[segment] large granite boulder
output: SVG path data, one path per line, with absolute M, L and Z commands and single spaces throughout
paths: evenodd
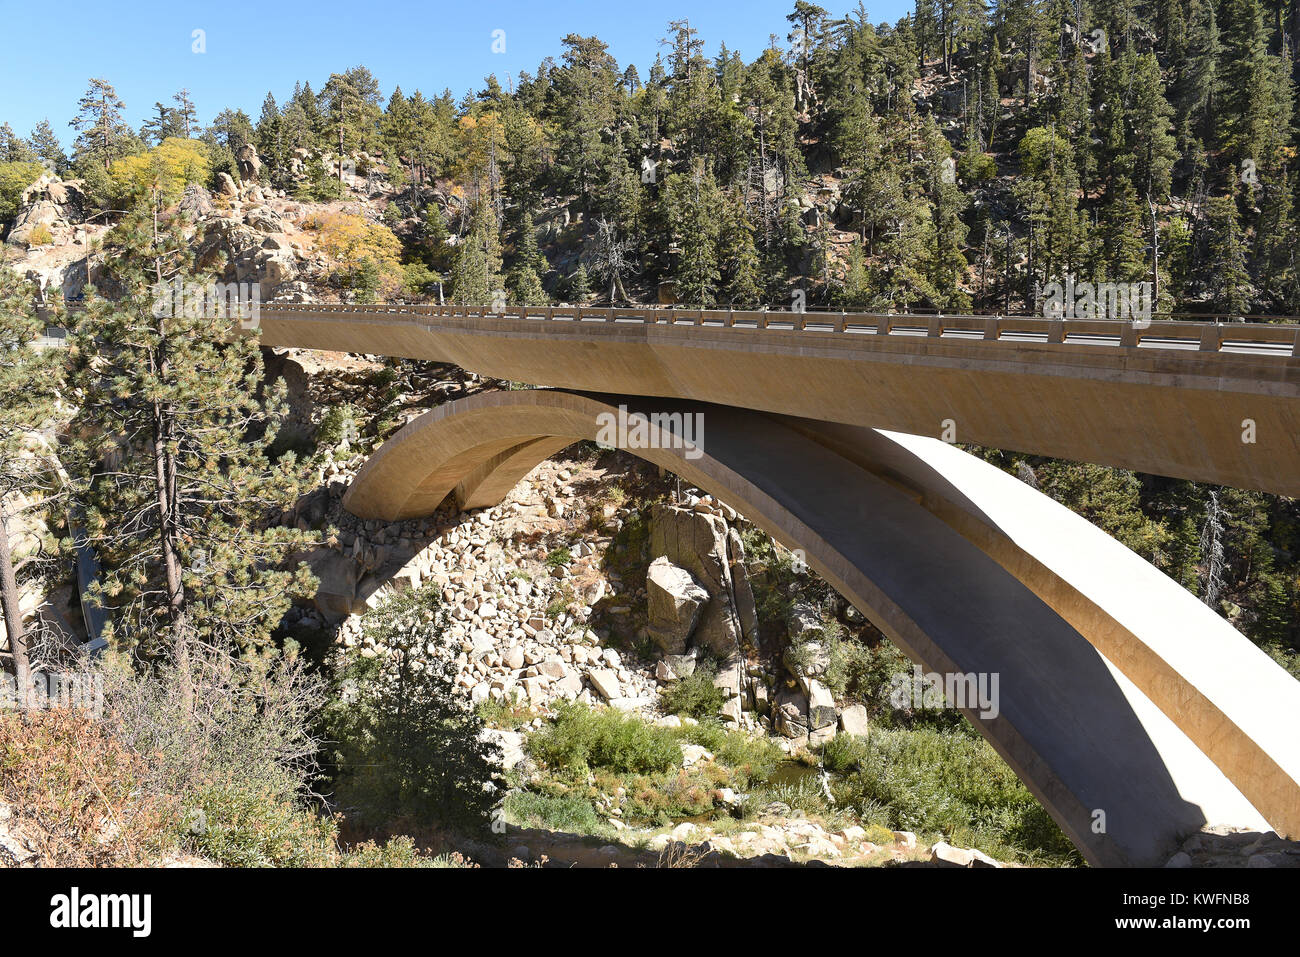
M 669 655 L 682 655 L 686 650 L 690 639 L 710 598 L 709 593 L 684 569 L 673 564 L 664 556 L 651 563 L 647 576 L 648 632 L 653 640 Z
M 236 154 L 236 158 L 241 178 L 246 184 L 258 181 L 262 164 L 255 148 L 250 144 L 246 143 L 239 148 Z
M 756 613 L 752 617 L 753 634 L 747 634 L 741 614 L 742 606 L 748 612 L 754 602 L 748 579 L 735 570 L 743 567 L 743 548 L 738 535 L 729 535 L 726 520 L 714 515 L 667 505 L 657 505 L 652 512 L 650 526 L 650 554 L 656 558 L 664 557 L 673 565 L 685 570 L 710 595 L 694 631 L 693 644 L 705 648 L 722 659 L 736 656 L 741 649 L 743 638 L 757 639 Z

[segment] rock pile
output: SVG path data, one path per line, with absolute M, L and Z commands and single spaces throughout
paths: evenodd
M 83 180 L 62 180 L 47 172 L 20 193 L 19 210 L 7 237 L 7 243 L 29 247 L 41 226 L 49 233 L 45 241 L 61 244 L 76 241 L 74 225 L 83 222 L 86 203 Z
M 1300 842 L 1285 840 L 1272 831 L 1264 833 L 1225 826 L 1208 826 L 1186 839 L 1177 853 L 1172 856 L 1165 866 L 1171 868 L 1203 867 L 1208 868 L 1238 867 L 1257 868 L 1300 868 Z

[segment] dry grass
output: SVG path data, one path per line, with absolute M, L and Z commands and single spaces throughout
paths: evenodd
M 34 856 L 29 862 L 44 867 L 138 866 L 155 860 L 170 846 L 175 811 L 167 802 L 143 793 L 144 768 L 140 759 L 82 711 L 50 710 L 0 714 L 0 799 L 11 807 L 8 830 L 20 836 Z

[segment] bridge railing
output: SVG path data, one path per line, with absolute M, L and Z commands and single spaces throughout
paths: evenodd
M 510 319 L 536 321 L 628 323 L 633 322 L 679 326 L 865 334 L 992 341 L 1007 340 L 1065 344 L 1111 342 L 1116 346 L 1136 348 L 1146 342 L 1149 346 L 1218 353 L 1228 347 L 1273 347 L 1268 351 L 1300 356 L 1300 325 L 1259 322 L 1224 322 L 1159 319 L 1152 321 L 1065 319 L 1018 316 L 887 314 L 845 312 L 708 309 L 650 306 L 616 307 L 564 306 L 511 306 L 498 310 L 489 305 L 263 303 L 261 309 L 272 314 L 288 312 L 324 312 L 343 315 Z

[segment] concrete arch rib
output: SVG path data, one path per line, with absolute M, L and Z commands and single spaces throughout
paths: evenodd
M 942 673 L 986 672 L 1000 676 L 1000 713 L 985 717 L 968 708 L 967 715 L 1045 806 L 1091 864 L 1150 865 L 1163 862 L 1180 837 L 1208 822 L 1263 828 L 1263 818 L 1202 752 L 1075 628 L 991 557 L 901 489 L 788 425 L 764 415 L 730 408 L 661 400 L 530 390 L 481 394 L 440 407 L 409 424 L 380 449 L 361 471 L 343 504 L 361 517 L 395 519 L 427 514 L 488 460 L 510 461 L 513 475 L 532 454 L 540 461 L 556 442 L 596 438 L 601 414 L 615 414 L 620 403 L 634 412 L 702 413 L 706 427 L 698 448 L 686 450 L 652 428 L 652 447 L 633 451 L 727 500 L 785 544 L 804 549 L 810 563 L 921 666 Z M 1105 831 L 1095 831 L 1096 811 L 1104 812 Z
M 791 419 L 782 421 L 872 471 L 902 483 L 922 496 L 922 504 L 1003 566 L 1090 640 L 1214 761 L 1281 835 L 1300 835 L 1300 741 L 1292 732 L 1300 723 L 1300 684 L 1224 619 L 1175 582 L 1112 537 L 1047 496 L 1032 492 L 1018 479 L 949 444 L 927 437 Z

